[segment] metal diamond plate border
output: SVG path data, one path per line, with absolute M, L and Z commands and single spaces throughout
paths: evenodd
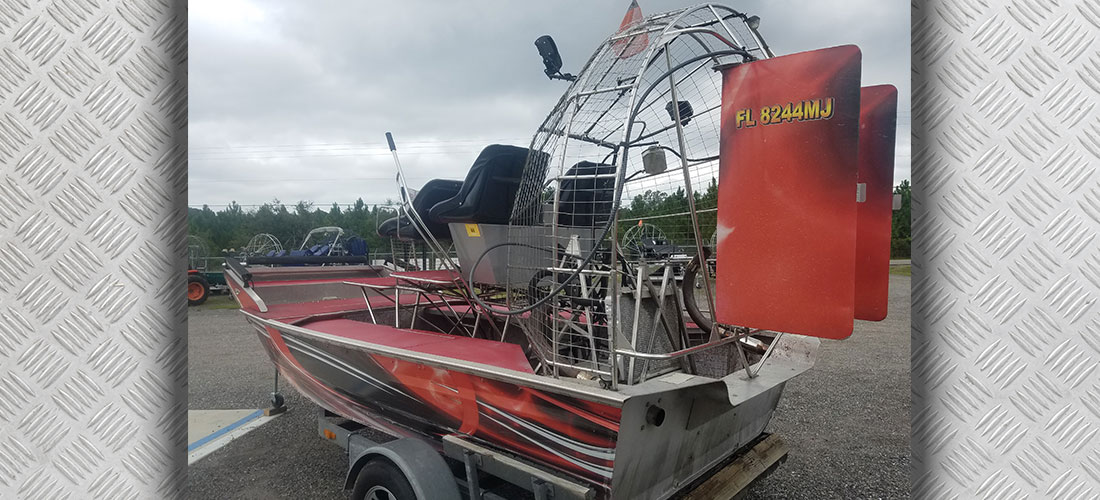
M 184 297 L 186 213 L 186 5 L 167 0 L 0 0 L 0 498 L 179 498 L 186 475 L 186 303 Z
M 1097 498 L 1100 494 L 1100 340 L 1100 171 L 1100 3 L 1093 1 L 1010 0 L 1006 1 L 939 0 L 913 3 L 914 257 L 912 354 L 913 400 L 913 495 L 923 498 Z

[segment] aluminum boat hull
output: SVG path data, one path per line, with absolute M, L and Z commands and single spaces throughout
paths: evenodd
M 280 374 L 304 395 L 326 410 L 392 435 L 417 437 L 441 447 L 442 436 L 456 433 L 593 487 L 599 498 L 668 498 L 698 479 L 762 433 L 773 414 L 786 381 L 811 367 L 817 340 L 788 335 L 757 377 L 749 380 L 742 371 L 719 379 L 672 373 L 614 391 L 516 369 L 370 342 L 371 334 L 413 335 L 423 333 L 363 322 L 364 336 L 350 338 L 310 328 L 351 312 L 333 312 L 335 300 L 309 302 L 307 290 L 332 290 L 332 286 L 311 280 L 300 285 L 303 302 L 294 305 L 305 312 L 274 320 L 261 312 L 276 308 L 263 303 L 262 295 L 275 287 L 244 283 L 233 271 L 226 271 L 234 295 Z M 293 296 L 293 282 L 287 282 L 273 296 Z M 316 318 L 306 313 L 317 309 Z

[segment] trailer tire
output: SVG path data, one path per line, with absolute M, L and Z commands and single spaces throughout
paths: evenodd
M 412 486 L 401 470 L 386 458 L 377 457 L 369 460 L 360 470 L 351 495 L 351 500 L 417 500 Z
M 439 451 L 423 440 L 407 437 L 378 444 L 363 436 L 354 433 L 349 436 L 347 447 L 349 459 L 349 468 L 344 487 L 363 494 L 369 491 L 370 487 L 364 486 L 360 490 L 360 484 L 364 481 L 377 481 L 377 479 L 364 479 L 364 477 L 376 477 L 377 472 L 363 472 L 369 467 L 373 468 L 384 467 L 377 462 L 393 468 L 386 470 L 386 476 L 402 479 L 402 485 L 409 486 L 412 495 L 402 496 L 398 493 L 405 490 L 400 486 L 394 486 L 394 490 L 386 486 L 395 497 L 400 499 L 433 500 L 458 500 L 462 498 L 458 489 L 453 472 Z M 365 497 L 353 495 L 353 499 L 361 499 Z
M 189 306 L 195 306 L 203 304 L 209 296 L 210 292 L 210 287 L 208 282 L 203 276 L 196 274 L 190 274 L 188 277 L 188 284 L 187 293 Z

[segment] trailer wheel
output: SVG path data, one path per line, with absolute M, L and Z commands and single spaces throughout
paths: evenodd
M 410 483 L 400 469 L 384 458 L 374 458 L 364 464 L 357 477 L 351 496 L 352 500 L 416 500 L 416 495 Z
M 200 275 L 193 274 L 188 276 L 188 281 L 187 294 L 189 306 L 195 306 L 203 304 L 209 296 L 210 290 L 209 285 L 206 279 Z

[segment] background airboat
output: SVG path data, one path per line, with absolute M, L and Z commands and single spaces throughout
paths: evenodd
M 527 148 L 492 144 L 477 158 L 464 181 L 431 181 L 414 193 L 405 183 L 393 138 L 386 134 L 397 165 L 402 204 L 395 216 L 379 225 L 379 233 L 422 257 L 385 266 L 259 267 L 229 259 L 227 275 L 235 296 L 283 375 L 327 411 L 414 442 L 425 442 L 464 468 L 471 497 L 483 493 L 478 471 L 540 495 L 575 497 L 667 498 L 711 473 L 715 466 L 762 435 L 787 380 L 812 366 L 818 337 L 843 338 L 856 317 L 872 319 L 885 291 L 859 292 L 887 278 L 893 126 L 889 88 L 861 100 L 858 48 L 842 47 L 774 58 L 756 30 L 760 20 L 721 6 L 705 5 L 639 19 L 604 41 L 577 76 L 561 73 L 561 60 L 549 36 L 536 41 L 550 77 L 572 82 Z M 387 445 L 353 452 L 348 486 L 370 478 L 379 456 L 400 454 Z M 458 495 L 428 472 L 397 464 L 408 481 Z
M 220 252 L 212 252 L 204 239 L 194 235 L 188 235 L 188 286 L 187 293 L 189 306 L 195 306 L 203 304 L 212 293 L 219 293 L 229 290 L 223 274 L 224 257 L 229 251 L 224 249 Z M 281 244 L 277 238 L 270 234 L 262 233 L 253 236 L 248 243 L 237 255 L 242 261 L 255 256 L 271 255 L 283 251 Z

